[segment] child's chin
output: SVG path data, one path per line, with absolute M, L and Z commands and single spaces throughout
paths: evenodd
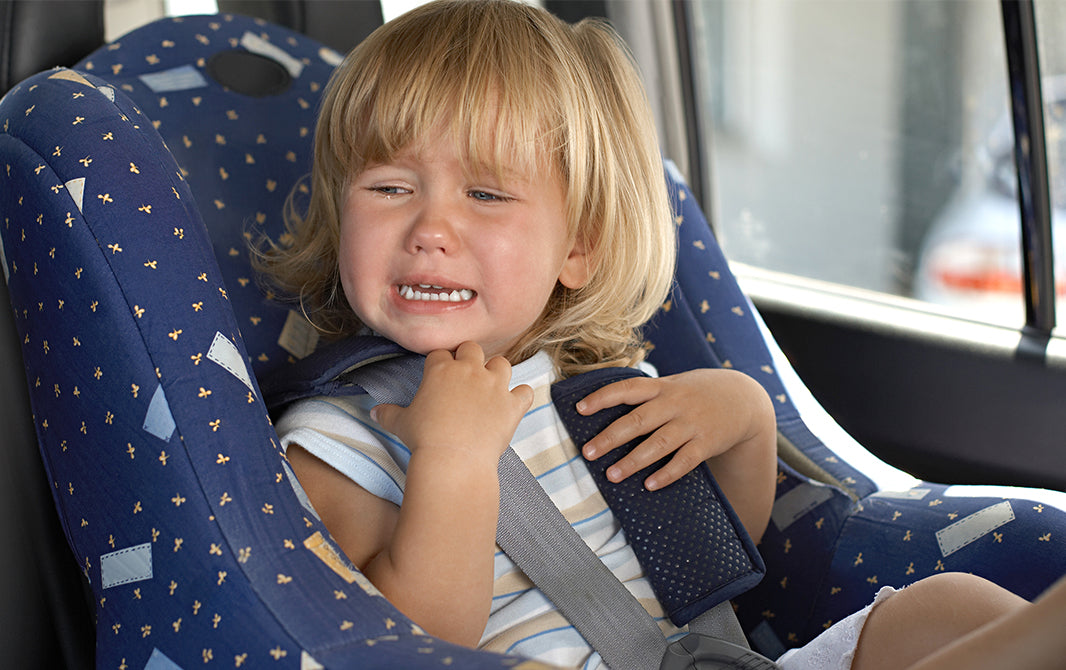
M 486 342 L 471 336 L 463 336 L 455 333 L 433 332 L 428 328 L 415 331 L 387 332 L 377 331 L 411 352 L 422 355 L 427 355 L 432 352 L 444 350 L 454 353 L 463 343 L 473 341 L 479 343 L 487 360 L 495 355 L 503 355 L 505 347 L 496 342 Z
M 426 355 L 434 351 L 443 350 L 454 352 L 462 342 L 453 342 L 441 339 L 440 340 L 404 337 L 394 339 L 399 345 L 414 353 L 422 355 Z

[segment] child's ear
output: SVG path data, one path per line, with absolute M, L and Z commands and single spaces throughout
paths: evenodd
M 589 265 L 589 259 L 587 251 L 588 243 L 580 236 L 574 243 L 568 255 L 563 264 L 558 280 L 564 286 L 571 289 L 579 289 L 586 285 L 590 278 L 591 271 Z

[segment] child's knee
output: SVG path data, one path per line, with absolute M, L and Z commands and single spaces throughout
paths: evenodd
M 986 579 L 972 574 L 959 572 L 948 572 L 934 575 L 921 580 L 907 587 L 907 591 L 918 591 L 910 594 L 919 598 L 934 610 L 944 610 L 945 615 L 949 612 L 964 620 L 991 620 L 1028 602 L 1008 590 Z
M 912 584 L 873 608 L 861 632 L 853 669 L 906 667 L 936 650 L 1026 604 L 1025 600 L 988 580 L 966 573 L 940 573 Z

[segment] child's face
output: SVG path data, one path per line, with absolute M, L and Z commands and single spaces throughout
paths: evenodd
M 453 350 L 466 341 L 478 342 L 489 356 L 505 354 L 539 318 L 557 282 L 574 289 L 588 280 L 583 245 L 568 239 L 564 189 L 558 176 L 505 175 L 501 180 L 485 169 L 482 176 L 468 177 L 454 145 L 440 134 L 433 140 L 405 150 L 388 163 L 370 165 L 350 181 L 341 214 L 339 265 L 342 284 L 349 303 L 364 324 L 408 349 L 422 354 L 439 349 Z

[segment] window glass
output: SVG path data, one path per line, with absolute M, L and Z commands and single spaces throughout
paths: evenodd
M 1000 10 L 998 0 L 864 0 L 700 0 L 691 4 L 698 102 L 708 144 L 712 218 L 723 247 L 732 260 L 769 269 L 932 302 L 940 309 L 1017 327 L 1025 321 L 1021 290 L 1020 233 Z
M 105 39 L 110 42 L 119 38 L 128 32 L 145 24 L 163 17 L 198 14 L 213 14 L 218 12 L 217 0 L 105 0 L 104 5 Z
M 1066 322 L 1066 44 L 1064 30 L 1066 26 L 1066 3 L 1059 1 L 1040 0 L 1035 3 L 1038 45 L 1042 78 L 1049 177 L 1052 203 L 1052 232 L 1054 249 L 1057 302 L 1057 320 L 1060 325 Z M 1059 332 L 1066 330 L 1060 326 Z

